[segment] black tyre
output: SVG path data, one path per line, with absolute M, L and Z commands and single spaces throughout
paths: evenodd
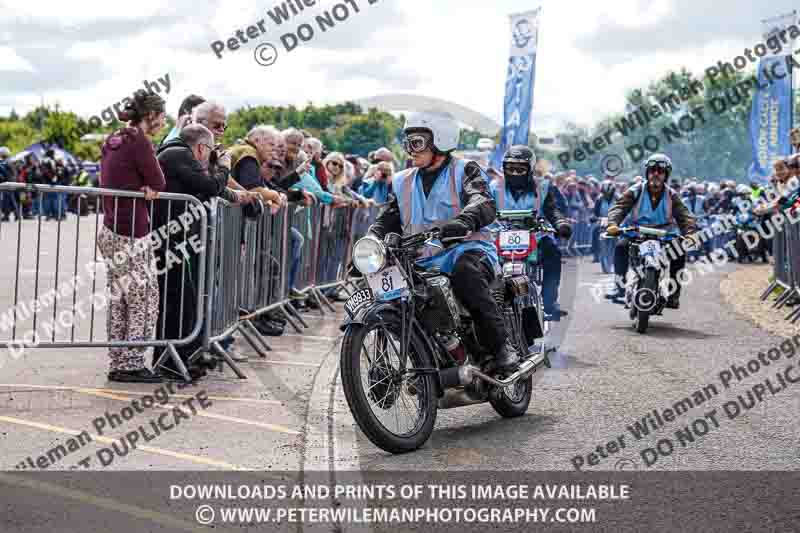
M 533 375 L 519 381 L 514 386 L 502 388 L 491 388 L 489 395 L 489 402 L 498 414 L 505 418 L 512 418 L 522 416 L 527 411 L 532 395 L 532 389 Z
M 658 272 L 651 268 L 646 271 L 645 278 L 639 285 L 632 304 L 635 311 L 634 326 L 637 332 L 641 334 L 646 333 L 649 323 L 649 317 L 654 310 L 658 303 L 659 294 L 658 283 Z
M 412 451 L 421 447 L 429 438 L 434 428 L 437 413 L 436 388 L 433 374 L 399 374 L 400 326 L 398 319 L 389 319 L 368 325 L 351 325 L 343 339 L 341 354 L 341 379 L 348 405 L 358 425 L 371 442 L 383 450 L 396 454 Z M 433 364 L 427 355 L 424 341 L 412 333 L 409 345 L 408 369 L 432 368 Z M 401 424 L 401 417 L 408 422 Z

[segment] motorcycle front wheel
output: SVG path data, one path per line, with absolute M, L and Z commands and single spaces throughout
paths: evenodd
M 645 279 L 641 281 L 637 292 L 634 296 L 633 306 L 635 310 L 634 325 L 637 332 L 641 334 L 645 334 L 648 328 L 650 315 L 657 305 L 659 296 L 658 277 L 658 272 L 654 269 L 648 269 L 645 275 Z
M 400 370 L 401 325 L 398 319 L 389 318 L 380 322 L 351 325 L 343 339 L 340 365 L 342 383 L 348 405 L 358 425 L 371 442 L 383 450 L 396 454 L 412 451 L 422 447 L 433 431 L 437 413 L 436 390 L 433 373 L 414 373 L 413 369 L 429 369 L 433 366 L 426 354 L 424 341 L 412 332 L 405 371 Z

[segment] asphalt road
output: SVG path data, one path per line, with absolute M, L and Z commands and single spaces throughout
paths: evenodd
M 793 361 L 785 357 L 725 389 L 718 375 L 735 363 L 745 365 L 759 353 L 781 342 L 730 311 L 719 293 L 720 272 L 697 278 L 682 299 L 682 309 L 654 318 L 647 336 L 634 333 L 621 306 L 593 300 L 592 286 L 607 280 L 597 265 L 580 258 L 566 260 L 561 300 L 570 317 L 559 326 L 560 350 L 552 356 L 553 367 L 538 374 L 529 413 L 513 421 L 500 418 L 488 404 L 441 411 L 431 440 L 418 452 L 394 457 L 376 448 L 355 428 L 338 381 L 341 314 L 306 313 L 310 327 L 301 336 L 292 332 L 268 340 L 273 350 L 261 359 L 239 338 L 238 349 L 251 355 L 244 367 L 249 379 L 240 381 L 228 370 L 213 375 L 193 387 L 178 391 L 173 403 L 204 391 L 213 404 L 178 426 L 103 467 L 97 453 L 130 430 L 156 419 L 161 410 L 147 411 L 98 438 L 47 467 L 51 470 L 82 468 L 78 461 L 91 456 L 90 468 L 97 470 L 254 470 L 258 471 L 425 470 L 573 470 L 579 462 L 583 470 L 796 470 L 800 465 L 800 429 L 795 420 L 800 407 L 800 384 L 789 384 L 731 421 L 722 406 L 768 378 L 778 387 L 775 373 Z M 39 349 L 2 360 L 0 387 L 0 468 L 10 470 L 45 453 L 85 429 L 94 435 L 93 420 L 107 412 L 114 413 L 155 389 L 151 386 L 110 384 L 105 378 L 107 360 L 103 348 Z M 656 409 L 665 418 L 664 410 L 712 384 L 717 389 L 702 401 L 638 440 L 629 427 Z M 0 232 L 4 308 L 13 302 L 16 233 L 5 223 Z M 23 225 L 23 246 L 30 254 L 19 271 L 25 288 L 32 289 L 36 232 L 31 221 Z M 42 256 L 40 270 L 54 273 L 57 256 L 62 268 L 74 269 L 74 257 L 52 251 Z M 647 466 L 641 452 L 661 442 L 662 452 L 671 443 L 674 450 Z M 57 234 L 55 222 L 45 223 L 42 243 L 52 243 Z M 80 242 L 88 242 L 95 228 L 83 218 Z M 80 262 L 92 257 L 92 248 L 81 246 Z M 64 231 L 62 242 L 75 242 L 75 233 Z M 695 439 L 690 443 L 684 428 L 688 426 Z M 92 326 L 102 328 L 102 318 Z

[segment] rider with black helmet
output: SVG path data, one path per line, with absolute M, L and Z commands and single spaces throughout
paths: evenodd
M 697 231 L 696 222 L 676 191 L 665 185 L 673 169 L 671 161 L 665 154 L 654 154 L 644 162 L 646 182 L 630 187 L 617 201 L 608 214 L 608 222 L 607 233 L 612 236 L 618 236 L 621 232 L 619 225 L 630 215 L 630 223 L 634 225 L 673 230 L 677 227 L 682 235 L 689 235 Z M 615 250 L 615 271 L 618 276 L 618 289 L 620 297 L 624 296 L 624 285 L 619 286 L 619 282 L 623 282 L 628 269 L 629 260 L 627 239 L 621 239 Z M 676 281 L 677 290 L 671 294 L 667 304 L 668 308 L 679 309 L 680 284 L 676 278 L 677 273 L 685 267 L 686 258 L 684 254 L 677 254 L 677 259 L 670 261 L 670 277 Z
M 546 218 L 558 231 L 561 237 L 567 239 L 571 236 L 571 228 L 569 222 L 557 207 L 553 189 L 546 179 L 535 180 L 533 171 L 536 163 L 535 153 L 527 146 L 517 145 L 508 149 L 503 160 L 503 176 L 491 184 L 490 188 L 498 210 L 534 210 L 534 216 Z M 542 270 L 543 274 L 542 293 L 545 320 L 559 321 L 562 313 L 557 307 L 558 287 L 561 275 L 561 254 L 556 242 L 551 236 L 546 235 L 537 242 L 542 258 Z

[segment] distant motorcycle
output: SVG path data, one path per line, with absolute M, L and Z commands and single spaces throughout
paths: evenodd
M 664 246 L 680 237 L 663 230 L 639 226 L 620 227 L 622 237 L 629 241 L 629 268 L 625 290 L 625 307 L 630 310 L 630 317 L 637 332 L 644 334 L 648 328 L 650 316 L 661 315 L 668 299 L 668 289 L 665 282 L 669 275 L 669 262 L 665 260 Z M 604 233 L 603 238 L 611 237 Z M 662 274 L 666 272 L 666 279 Z
M 403 237 L 392 232 L 382 241 L 369 234 L 354 245 L 354 265 L 364 276 L 368 286 L 354 293 L 344 305 L 348 318 L 342 326 L 345 333 L 340 354 L 342 383 L 348 405 L 359 427 L 376 446 L 392 453 L 414 451 L 427 441 L 434 428 L 437 410 L 488 402 L 502 417 L 518 417 L 526 412 L 532 396 L 532 374 L 544 365 L 550 366 L 545 353 L 528 350 L 543 334 L 540 309 L 536 305 L 536 289 L 524 274 L 514 274 L 513 269 L 494 283 L 493 294 L 502 312 L 508 336 L 523 357 L 517 370 L 509 375 L 496 369 L 493 356 L 478 344 L 473 318 L 452 293 L 449 276 L 436 270 L 426 270 L 417 261 L 418 251 L 426 246 L 438 246 L 439 229 Z

